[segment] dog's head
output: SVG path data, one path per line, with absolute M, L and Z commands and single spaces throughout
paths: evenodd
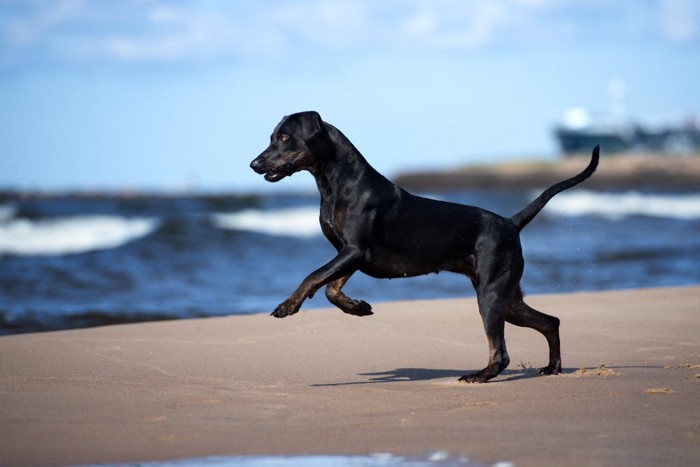
M 283 118 L 273 131 L 269 146 L 256 158 L 252 162 L 250 166 L 257 174 L 264 174 L 265 179 L 270 182 L 276 182 L 301 170 L 313 170 L 315 159 L 311 147 L 313 142 L 326 130 L 320 116 L 317 112 L 310 111 L 292 114 Z

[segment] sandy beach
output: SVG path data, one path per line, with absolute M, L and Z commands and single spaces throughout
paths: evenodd
M 578 465 L 692 466 L 700 463 L 700 286 L 640 290 L 531 296 L 530 305 L 561 318 L 564 375 L 539 377 L 536 368 L 547 363 L 546 341 L 533 330 L 506 327 L 511 365 L 502 375 L 485 385 L 458 384 L 460 374 L 482 368 L 487 358 L 486 341 L 474 299 L 378 303 L 373 317 L 355 318 L 332 308 L 304 312 L 283 320 L 257 315 L 112 326 L 89 329 L 0 337 L 0 465 L 43 465 L 149 461 L 238 454 L 419 454 L 439 450 L 483 462 L 510 461 L 517 466 Z

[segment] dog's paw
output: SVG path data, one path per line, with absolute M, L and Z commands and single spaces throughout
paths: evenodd
M 288 300 L 277 306 L 275 310 L 270 315 L 277 318 L 283 318 L 294 314 L 298 312 L 301 306 L 295 303 Z
M 481 383 L 486 383 L 489 378 L 485 377 L 482 371 L 460 377 L 458 381 L 460 382 L 472 384 Z
M 554 365 L 549 365 L 540 369 L 539 372 L 540 375 L 558 375 L 561 371 L 561 364 L 558 364 Z
M 356 316 L 368 316 L 373 315 L 372 308 L 370 304 L 362 300 L 352 300 L 349 306 L 343 308 L 343 312 Z

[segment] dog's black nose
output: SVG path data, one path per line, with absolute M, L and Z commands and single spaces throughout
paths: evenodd
M 256 158 L 250 164 L 250 168 L 255 171 L 257 172 L 260 165 L 260 161 Z

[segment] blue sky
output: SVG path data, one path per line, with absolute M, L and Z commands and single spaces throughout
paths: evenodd
M 700 2 L 693 0 L 398 0 L 180 1 L 0 0 L 0 187 L 25 189 L 288 190 L 314 187 L 309 174 L 298 175 L 273 187 L 249 170 L 248 162 L 266 147 L 271 130 L 284 115 L 303 110 L 318 110 L 324 119 L 341 129 L 375 167 L 389 176 L 405 169 L 439 168 L 532 156 L 557 157 L 552 129 L 568 108 L 579 107 L 602 113 L 611 109 L 611 88 L 624 97 L 616 107 L 637 118 L 700 116 Z

